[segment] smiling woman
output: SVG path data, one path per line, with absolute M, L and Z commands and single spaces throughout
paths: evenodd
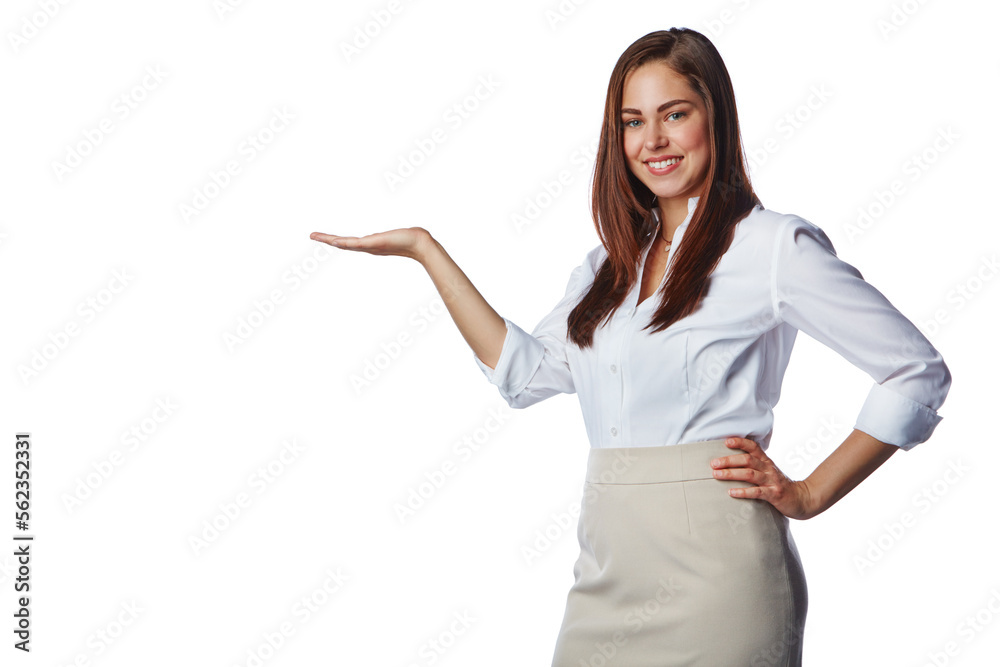
M 674 234 L 687 215 L 687 199 L 703 194 L 711 159 L 710 132 L 708 113 L 704 103 L 683 77 L 662 61 L 652 61 L 629 72 L 625 77 L 621 115 L 623 127 L 623 151 L 632 172 L 657 198 L 657 207 L 653 213 L 661 228 L 647 257 L 640 288 L 639 303 L 644 302 L 661 283 L 666 268 L 667 258 L 662 251 L 669 251 Z
M 807 603 L 806 574 L 788 524 L 823 513 L 899 450 L 927 441 L 942 418 L 937 413 L 949 390 L 952 376 L 937 350 L 856 268 L 839 259 L 823 230 L 800 217 L 765 209 L 750 184 L 745 164 L 732 84 L 720 53 L 697 31 L 674 28 L 647 34 L 625 49 L 611 73 L 594 171 L 592 214 L 601 241 L 570 274 L 564 296 L 530 333 L 495 312 L 428 230 L 416 227 L 354 237 L 314 233 L 311 238 L 348 250 L 414 258 L 427 270 L 481 370 L 512 408 L 525 408 L 560 393 L 578 393 L 590 446 L 578 531 L 580 550 L 552 660 L 553 667 L 606 664 L 640 667 L 801 666 Z M 804 480 L 789 480 L 767 454 L 784 375 L 798 330 L 831 348 L 875 380 L 849 437 Z
M 698 95 L 682 77 L 663 61 L 652 61 L 633 70 L 625 78 L 621 116 L 624 130 L 623 151 L 632 172 L 657 198 L 665 231 L 662 237 L 669 238 L 686 215 L 688 198 L 703 194 L 711 159 L 709 112 Z

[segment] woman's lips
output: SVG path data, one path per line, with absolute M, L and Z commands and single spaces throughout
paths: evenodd
M 657 168 L 652 166 L 653 163 L 659 163 L 663 161 L 651 160 L 644 163 L 648 171 L 653 175 L 665 175 L 670 173 L 678 167 L 683 158 L 676 158 L 675 163 L 664 168 Z

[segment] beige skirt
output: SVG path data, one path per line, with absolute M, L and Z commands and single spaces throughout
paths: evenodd
M 765 500 L 729 497 L 728 488 L 753 486 L 745 481 L 714 479 L 710 462 L 715 457 L 739 454 L 720 439 L 667 446 L 590 449 L 578 531 L 580 549 L 553 658 L 552 667 L 735 667 L 800 667 L 808 595 L 804 572 L 789 526 L 789 520 Z

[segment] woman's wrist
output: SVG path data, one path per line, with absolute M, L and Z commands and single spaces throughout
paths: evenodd
M 815 516 L 825 511 L 852 490 L 894 454 L 900 448 L 883 442 L 855 428 L 844 442 L 803 481 L 808 493 L 811 516 Z
M 426 229 L 420 228 L 415 228 L 419 233 L 418 238 L 414 246 L 413 253 L 413 258 L 421 264 L 426 266 L 426 262 L 433 254 L 442 250 L 442 246 L 438 243 Z

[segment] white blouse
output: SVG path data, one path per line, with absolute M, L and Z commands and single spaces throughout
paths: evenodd
M 505 317 L 507 332 L 495 370 L 473 354 L 475 362 L 512 408 L 524 408 L 559 393 L 577 393 L 591 447 L 633 447 L 656 446 L 742 436 L 767 448 L 772 434 L 773 412 L 798 330 L 804 332 L 870 375 L 875 380 L 853 427 L 905 451 L 927 440 L 942 418 L 937 413 L 950 388 L 951 375 L 941 356 L 924 335 L 851 265 L 838 258 L 832 244 L 821 228 L 795 215 L 777 213 L 759 205 L 736 225 L 733 241 L 710 276 L 709 287 L 697 311 L 658 333 L 644 330 L 661 300 L 659 289 L 637 306 L 640 287 L 638 280 L 610 321 L 595 330 L 593 347 L 581 349 L 567 340 L 567 316 L 586 292 L 607 254 L 603 244 L 590 251 L 582 264 L 573 270 L 564 296 L 529 334 Z M 688 216 L 674 234 L 668 262 L 681 242 L 699 197 L 688 200 Z M 638 267 L 644 267 L 651 242 L 643 252 Z

